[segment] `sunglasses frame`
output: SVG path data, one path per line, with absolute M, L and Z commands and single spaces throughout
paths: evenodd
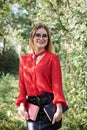
M 42 36 L 42 39 L 47 39 L 48 38 L 48 34 L 45 33 L 41 35 L 40 33 L 35 33 L 35 37 L 38 39 L 40 39 Z

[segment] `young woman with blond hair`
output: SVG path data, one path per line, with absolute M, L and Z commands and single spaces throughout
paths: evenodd
M 60 128 L 61 127 L 62 119 L 62 112 L 63 108 L 67 107 L 66 101 L 64 95 L 62 85 L 62 79 L 60 63 L 59 56 L 54 53 L 53 52 L 53 47 L 51 39 L 51 35 L 47 26 L 42 24 L 37 24 L 33 29 L 31 33 L 30 40 L 30 46 L 32 50 L 32 53 L 21 56 L 20 60 L 19 71 L 19 94 L 17 99 L 16 104 L 18 107 L 19 112 L 23 119 L 25 119 L 27 123 L 27 130 L 56 130 Z M 34 121 L 30 119 L 29 120 L 28 114 L 26 110 L 25 105 L 29 102 L 40 107 L 36 120 Z M 46 114 L 43 109 L 44 106 L 51 103 L 52 101 L 56 106 L 56 110 L 52 121 L 49 120 Z

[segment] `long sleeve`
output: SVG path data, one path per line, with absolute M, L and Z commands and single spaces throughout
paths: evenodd
M 20 58 L 19 71 L 19 82 L 18 80 L 19 84 L 19 93 L 18 97 L 16 101 L 16 105 L 19 106 L 21 102 L 27 103 L 26 102 L 26 90 L 24 81 L 24 77 L 23 72 L 24 62 L 22 58 L 24 57 L 22 57 Z
M 60 62 L 59 58 L 56 54 L 53 59 L 52 66 L 52 71 L 51 69 L 52 75 L 51 73 L 52 77 L 52 89 L 54 94 L 54 98 L 53 103 L 55 104 L 60 103 L 63 105 L 61 106 L 66 106 L 66 101 L 63 93 L 62 82 L 62 77 L 60 63 Z

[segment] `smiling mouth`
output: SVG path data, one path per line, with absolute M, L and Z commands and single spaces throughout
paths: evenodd
M 40 44 L 45 44 L 45 42 L 37 42 Z

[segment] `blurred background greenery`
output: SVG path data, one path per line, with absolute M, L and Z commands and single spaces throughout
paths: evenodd
M 56 53 L 60 56 L 62 70 L 63 76 L 63 85 L 65 96 L 67 100 L 69 106 L 69 110 L 63 116 L 63 126 L 61 130 L 87 130 L 87 0 L 50 0 L 13 0 L 15 1 L 9 0 L 0 0 L 0 130 L 23 130 L 27 128 L 25 128 L 26 122 L 22 120 L 17 113 L 17 108 L 15 105 L 15 101 L 17 97 L 18 91 L 18 69 L 19 59 L 20 55 L 24 54 L 29 53 L 29 39 L 30 33 L 34 25 L 41 22 L 47 25 L 50 29 L 51 34 Z

